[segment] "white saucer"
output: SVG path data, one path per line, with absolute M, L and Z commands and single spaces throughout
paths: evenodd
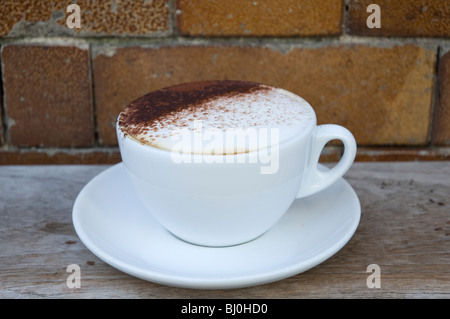
M 361 210 L 358 197 L 350 185 L 343 178 L 319 193 L 300 200 L 296 200 L 286 214 L 272 229 L 253 241 L 237 246 L 221 248 L 201 247 L 184 242 L 174 237 L 155 221 L 140 203 L 134 193 L 123 164 L 120 163 L 104 171 L 91 180 L 78 195 L 73 208 L 73 221 L 76 232 L 83 243 L 98 257 L 115 268 L 139 278 L 165 285 L 201 289 L 220 289 L 246 287 L 277 281 L 303 272 L 321 263 L 336 253 L 347 243 L 354 233 L 359 223 Z

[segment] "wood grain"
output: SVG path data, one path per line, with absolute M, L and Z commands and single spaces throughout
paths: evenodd
M 362 207 L 361 222 L 354 236 L 341 251 L 317 267 L 298 275 L 274 283 L 241 289 L 219 290 L 197 290 L 168 287 L 139 279 L 123 273 L 100 260 L 87 249 L 76 235 L 71 218 L 72 207 L 77 194 L 89 180 L 109 166 L 98 165 L 12 166 L 0 166 L 0 298 L 284 298 L 450 298 L 450 162 L 393 162 L 389 163 L 355 163 L 345 177 L 358 194 Z M 69 274 L 66 270 L 69 264 L 79 264 L 81 269 L 81 287 L 71 289 L 65 284 Z M 370 273 L 366 272 L 369 264 L 379 264 L 381 272 L 381 288 L 368 288 L 366 282 Z

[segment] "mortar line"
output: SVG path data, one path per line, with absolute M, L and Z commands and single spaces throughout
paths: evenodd
M 170 28 L 169 32 L 173 35 L 175 36 L 178 35 L 178 29 L 176 23 L 176 0 L 168 0 L 168 5 L 170 14 L 169 15 L 169 20 Z
M 4 82 L 4 65 L 2 57 L 2 53 L 3 47 L 2 45 L 0 48 L 0 92 L 2 99 L 1 97 L 0 106 L 1 121 L 2 129 L 2 140 L 0 141 L 2 145 L 2 147 L 8 147 L 10 139 L 9 134 L 8 121 L 8 117 L 6 109 L 6 95 Z
M 0 153 L 3 151 L 10 151 L 17 152 L 15 151 L 28 152 L 61 152 L 78 153 L 101 152 L 119 152 L 119 145 L 99 145 L 97 146 L 91 146 L 71 147 L 65 146 L 61 147 L 37 146 L 11 146 L 6 149 L 0 149 Z M 402 151 L 409 150 L 413 151 L 430 150 L 448 150 L 450 153 L 450 146 L 446 145 L 438 145 L 418 144 L 414 145 L 404 144 L 362 144 L 357 147 L 366 150 L 377 150 Z M 324 148 L 331 149 L 343 149 L 343 145 L 339 144 L 327 144 Z
M 348 15 L 349 17 L 348 13 L 349 5 L 350 0 L 343 0 L 343 6 L 342 19 L 343 19 L 342 26 L 342 33 L 343 35 L 347 35 L 348 33 L 347 34 Z
M 93 118 L 94 140 L 94 144 L 93 146 L 95 147 L 100 145 L 98 129 L 97 110 L 96 100 L 95 95 L 95 83 L 94 78 L 93 63 L 91 45 L 92 44 L 88 44 L 89 64 L 89 76 L 91 83 L 90 87 L 91 89 L 91 98 L 92 104 Z
M 431 103 L 430 111 L 429 126 L 428 137 L 429 145 L 433 147 L 433 138 L 435 119 L 435 114 L 437 109 L 440 102 L 439 78 L 439 67 L 441 51 L 441 47 L 437 44 L 436 57 L 433 81 L 432 94 L 430 103 Z
M 0 45 L 17 44 L 67 45 L 75 45 L 85 43 L 96 45 L 109 45 L 118 46 L 137 45 L 150 45 L 154 44 L 158 45 L 203 44 L 203 45 L 226 44 L 244 45 L 246 44 L 259 45 L 268 43 L 273 44 L 299 45 L 312 46 L 320 45 L 321 46 L 345 44 L 365 44 L 371 46 L 378 46 L 412 44 L 423 46 L 442 45 L 450 45 L 450 38 L 418 37 L 376 37 L 351 35 L 344 33 L 338 36 L 300 37 L 188 37 L 175 35 L 162 37 L 135 37 L 131 36 L 125 37 L 31 37 L 0 38 Z

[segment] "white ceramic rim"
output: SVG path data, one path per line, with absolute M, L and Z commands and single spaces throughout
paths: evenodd
M 182 154 L 193 158 L 195 163 L 195 158 L 200 157 L 208 162 L 214 162 L 218 157 L 241 156 L 252 156 L 265 149 L 275 146 L 283 147 L 288 146 L 304 136 L 311 133 L 317 125 L 317 117 L 315 112 L 313 108 L 306 100 L 299 96 L 289 91 L 280 88 L 272 87 L 271 88 L 278 90 L 283 93 L 292 97 L 297 100 L 301 101 L 309 107 L 313 114 L 313 118 L 310 122 L 308 126 L 298 134 L 283 141 L 275 145 L 271 145 L 266 148 L 262 148 L 243 153 L 232 154 L 218 155 L 206 154 L 186 153 Z M 159 148 L 151 145 L 145 144 L 137 140 L 128 134 L 125 134 L 120 127 L 119 122 L 120 117 L 122 112 L 120 112 L 116 120 L 116 130 L 118 139 L 125 139 L 153 152 L 158 153 L 161 155 L 167 155 L 172 153 L 170 150 Z

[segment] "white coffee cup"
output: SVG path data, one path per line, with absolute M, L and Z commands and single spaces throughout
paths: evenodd
M 122 131 L 118 121 L 116 127 L 120 151 L 124 165 L 140 200 L 157 221 L 172 234 L 180 239 L 190 243 L 205 246 L 229 246 L 248 242 L 260 236 L 276 224 L 296 199 L 308 196 L 326 188 L 344 175 L 353 163 L 356 153 L 356 143 L 352 134 L 344 127 L 332 124 L 317 125 L 314 110 L 311 124 L 295 136 L 274 146 L 269 146 L 269 151 L 277 154 L 277 169 L 269 174 L 262 173 L 260 159 L 262 151 L 267 156 L 268 149 L 258 149 L 250 152 L 227 155 L 214 155 L 188 154 L 190 161 L 175 160 L 171 151 L 143 144 Z M 339 162 L 329 170 L 321 171 L 318 167 L 318 160 L 325 144 L 334 139 L 342 140 L 345 152 Z

